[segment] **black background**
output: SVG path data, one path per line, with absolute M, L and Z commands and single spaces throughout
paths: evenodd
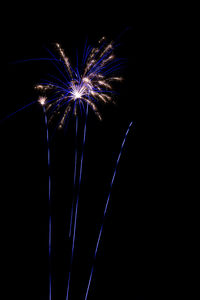
M 6 75 L 6 94 L 1 104 L 1 118 L 36 99 L 37 95 L 32 87 L 43 78 L 45 74 L 54 69 L 46 62 L 33 62 L 18 64 L 11 63 L 23 59 L 47 57 L 46 47 L 52 50 L 54 42 L 60 42 L 73 64 L 77 48 L 82 53 L 86 37 L 92 46 L 104 35 L 109 39 L 115 39 L 122 33 L 117 55 L 127 59 L 127 65 L 120 71 L 125 80 L 116 86 L 117 95 L 117 106 L 108 105 L 102 108 L 103 122 L 98 122 L 90 110 L 88 121 L 79 209 L 74 261 L 72 273 L 70 299 L 84 299 L 95 247 L 112 176 L 115 164 L 125 132 L 130 122 L 135 122 L 127 140 L 118 170 L 112 193 L 95 267 L 94 274 L 88 299 L 154 299 L 160 292 L 160 286 L 165 280 L 163 276 L 166 260 L 167 247 L 162 236 L 167 235 L 163 220 L 166 216 L 165 208 L 167 204 L 160 201 L 159 183 L 155 169 L 154 160 L 159 151 L 158 142 L 152 138 L 152 110 L 148 96 L 149 86 L 146 79 L 154 66 L 150 55 L 153 45 L 147 21 L 138 11 L 137 6 L 130 3 L 79 3 L 57 2 L 45 4 L 33 3 L 27 3 L 6 8 L 6 50 L 7 56 Z M 46 135 L 43 112 L 40 106 L 37 104 L 17 114 L 1 124 L 1 176 L 2 201 L 5 206 L 4 215 L 6 265 L 8 282 L 11 288 L 7 290 L 7 300 L 12 292 L 21 299 L 48 299 L 48 177 Z M 53 293 L 52 300 L 65 299 L 69 266 L 70 248 L 71 242 L 67 238 L 72 197 L 74 153 L 74 120 L 71 120 L 66 134 L 62 131 L 57 132 L 51 144 L 52 197 L 53 213 Z

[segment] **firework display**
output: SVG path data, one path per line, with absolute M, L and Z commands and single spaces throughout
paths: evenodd
M 88 107 L 95 113 L 99 120 L 103 120 L 98 108 L 98 103 L 108 103 L 113 101 L 112 83 L 115 81 L 121 81 L 123 78 L 112 75 L 118 69 L 120 60 L 115 58 L 113 51 L 114 51 L 114 42 L 107 43 L 105 36 L 98 43 L 98 47 L 85 47 L 85 52 L 80 66 L 73 69 L 67 56 L 61 47 L 57 42 L 56 47 L 60 57 L 59 61 L 55 56 L 56 67 L 60 74 L 60 78 L 50 75 L 51 79 L 35 86 L 35 88 L 41 93 L 38 102 L 45 107 L 45 114 L 48 113 L 49 117 L 49 124 L 55 117 L 59 116 L 58 128 L 62 128 L 65 124 L 66 119 L 72 114 L 76 116 L 76 135 L 77 137 L 78 125 L 78 109 L 85 111 L 87 121 Z M 83 149 L 82 152 L 79 171 L 79 177 L 75 208 L 74 222 L 70 269 L 68 279 L 66 300 L 69 298 L 69 291 L 71 276 L 71 270 L 73 261 L 76 232 L 77 219 L 79 196 L 82 175 L 83 155 Z M 74 187 L 75 188 L 77 169 L 77 149 L 75 149 Z M 73 215 L 74 211 L 74 200 L 73 198 L 71 213 L 69 237 L 71 236 Z M 86 124 L 85 122 L 83 141 L 83 148 L 85 143 L 86 129 Z
M 41 93 L 43 97 L 47 97 L 47 101 L 45 102 L 46 110 L 49 116 L 49 122 L 51 122 L 55 116 L 61 115 L 59 122 L 59 128 L 63 127 L 67 118 L 71 113 L 76 116 L 79 109 L 85 111 L 85 104 L 88 104 L 89 106 L 100 120 L 102 119 L 101 113 L 99 112 L 98 105 L 100 103 L 108 103 L 113 101 L 112 83 L 115 81 L 121 81 L 122 77 L 112 75 L 119 67 L 120 63 L 120 59 L 116 59 L 113 52 L 115 47 L 114 42 L 108 43 L 104 37 L 98 42 L 98 47 L 86 47 L 80 67 L 72 68 L 69 59 L 65 54 L 64 51 L 59 44 L 55 44 L 60 57 L 60 60 L 54 58 L 57 63 L 57 68 L 61 78 L 56 78 L 55 76 L 51 76 L 51 80 L 48 80 L 35 86 L 36 89 Z
M 87 119 L 89 114 L 90 109 L 101 122 L 102 116 L 100 105 L 104 104 L 115 103 L 114 82 L 120 82 L 124 79 L 118 75 L 118 71 L 121 67 L 122 59 L 116 58 L 114 51 L 116 47 L 114 40 L 110 42 L 104 37 L 102 37 L 95 48 L 85 44 L 84 52 L 81 60 L 77 57 L 77 64 L 74 68 L 69 59 L 66 55 L 65 52 L 59 43 L 55 44 L 57 55 L 55 55 L 49 51 L 51 58 L 44 58 L 44 60 L 50 61 L 56 68 L 59 75 L 49 74 L 49 78 L 42 81 L 35 86 L 38 96 L 37 100 L 30 103 L 19 109 L 2 120 L 3 121 L 20 111 L 36 103 L 40 104 L 43 110 L 46 130 L 46 136 L 48 163 L 48 174 L 49 178 L 48 185 L 49 211 L 49 233 L 48 237 L 49 247 L 49 300 L 52 299 L 52 226 L 51 181 L 50 143 L 49 126 L 56 123 L 55 130 L 64 128 L 71 116 L 74 116 L 75 122 L 75 146 L 73 188 L 74 192 L 71 208 L 71 213 L 69 223 L 69 239 L 71 243 L 71 251 L 70 266 L 68 272 L 68 279 L 66 289 L 66 300 L 70 299 L 70 286 L 76 235 L 78 208 L 83 168 L 84 148 L 86 140 Z M 130 122 L 124 137 L 116 163 L 110 186 L 110 190 L 107 199 L 103 215 L 103 218 L 98 237 L 95 249 L 88 283 L 84 299 L 87 300 L 92 279 L 96 257 L 102 233 L 105 218 L 111 194 L 112 189 L 121 155 L 129 132 L 134 122 Z M 77 136 L 80 129 L 79 120 L 84 115 L 83 136 L 81 152 L 78 148 Z M 77 162 L 80 155 L 80 163 Z M 27 61 L 36 60 L 36 59 L 25 60 Z

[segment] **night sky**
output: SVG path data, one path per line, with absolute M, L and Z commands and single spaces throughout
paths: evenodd
M 81 55 L 87 38 L 90 45 L 95 45 L 102 36 L 115 40 L 122 33 L 119 46 L 116 51 L 117 56 L 127 59 L 125 66 L 120 72 L 124 79 L 122 83 L 116 84 L 116 105 L 107 105 L 100 108 L 103 116 L 103 122 L 98 121 L 93 113 L 89 111 L 80 196 L 74 260 L 71 282 L 70 300 L 84 299 L 95 247 L 114 168 L 124 135 L 131 120 L 135 123 L 129 134 L 121 159 L 112 192 L 96 263 L 88 300 L 109 299 L 132 299 L 136 300 L 153 299 L 158 291 L 158 286 L 163 258 L 160 253 L 163 246 L 160 241 L 163 231 L 158 225 L 163 207 L 155 196 L 156 183 L 152 174 L 154 143 L 151 137 L 151 118 L 149 114 L 149 101 L 144 79 L 146 66 L 145 48 L 151 48 L 151 43 L 145 42 L 144 25 L 138 16 L 137 7 L 123 1 L 106 7 L 106 3 L 76 3 L 69 5 L 68 1 L 60 3 L 55 1 L 46 5 L 39 3 L 13 6 L 5 10 L 8 17 L 6 33 L 7 41 L 5 45 L 7 55 L 6 74 L 6 96 L 1 103 L 0 119 L 38 98 L 33 86 L 55 69 L 49 62 L 32 62 L 17 64 L 11 63 L 19 60 L 49 56 L 45 48 L 54 49 L 54 43 L 59 41 L 72 63 L 76 63 L 76 50 Z M 7 260 L 7 274 L 10 288 L 7 299 L 11 299 L 9 293 L 14 293 L 17 299 L 29 299 L 48 300 L 48 173 L 46 135 L 43 112 L 39 104 L 35 104 L 1 124 L 1 190 L 5 216 L 5 249 Z M 72 117 L 65 133 L 61 130 L 56 133 L 51 143 L 52 207 L 53 296 L 51 300 L 65 300 L 66 292 L 71 244 L 67 237 L 72 199 L 73 186 L 74 142 L 75 123 Z

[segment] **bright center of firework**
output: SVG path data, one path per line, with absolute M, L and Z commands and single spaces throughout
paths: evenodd
M 75 100 L 81 98 L 82 94 L 80 91 L 74 91 L 74 98 Z
M 85 93 L 85 86 L 81 84 L 79 85 L 78 83 L 77 85 L 73 85 L 71 88 L 71 98 L 75 99 L 73 100 L 81 99 Z
M 53 119 L 54 115 L 59 114 L 63 114 L 59 122 L 59 127 L 62 128 L 69 114 L 77 115 L 77 110 L 79 106 L 84 108 L 86 105 L 90 107 L 100 120 L 102 119 L 98 107 L 98 103 L 107 103 L 112 102 L 112 82 L 117 81 L 121 81 L 120 77 L 113 75 L 114 71 L 117 71 L 120 64 L 113 64 L 117 61 L 113 53 L 115 43 L 113 41 L 109 43 L 103 38 L 98 42 L 98 46 L 92 48 L 89 46 L 85 45 L 85 50 L 83 57 L 83 63 L 81 66 L 80 70 L 72 68 L 69 60 L 66 56 L 63 49 L 61 48 L 59 44 L 56 44 L 62 63 L 62 69 L 61 71 L 58 65 L 58 70 L 64 76 L 61 78 L 56 78 L 54 75 L 55 80 L 51 79 L 35 87 L 45 96 L 39 98 L 38 100 L 41 105 L 45 106 L 50 115 L 49 122 Z M 50 93 L 50 98 L 47 99 L 48 93 Z

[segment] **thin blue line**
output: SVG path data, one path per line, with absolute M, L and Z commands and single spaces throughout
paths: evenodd
M 64 74 L 56 64 L 52 62 L 53 64 L 64 78 L 65 78 L 65 79 L 68 83 L 68 80 L 65 76 Z M 55 56 L 47 47 L 46 49 L 54 58 Z M 58 62 L 62 63 L 62 66 L 63 64 L 65 68 L 65 66 L 62 60 L 58 60 Z M 65 70 L 67 70 L 66 67 Z M 68 71 L 67 74 L 68 76 Z
M 127 130 L 123 141 L 121 147 L 116 164 L 110 187 L 110 189 L 106 203 L 106 204 L 103 217 L 102 223 L 99 234 L 95 250 L 94 256 L 93 263 L 91 271 L 89 280 L 85 297 L 85 300 L 87 300 L 88 295 L 91 281 L 94 267 L 94 263 L 96 258 L 97 253 L 100 241 L 103 228 L 105 218 L 110 198 L 112 187 L 112 186 L 114 182 L 115 177 L 117 168 L 120 160 L 121 155 L 126 139 L 130 129 L 133 123 L 134 122 L 131 122 Z
M 84 60 L 84 64 L 85 64 L 88 57 L 92 48 L 90 47 L 92 46 L 88 46 L 86 52 L 86 54 Z
M 87 299 L 87 298 L 89 291 L 90 286 L 93 273 L 93 268 L 94 270 L 93 266 L 91 272 L 88 285 L 86 293 L 86 295 L 85 299 Z
M 57 77 L 51 74 L 46 74 L 49 76 L 53 78 L 63 84 L 64 88 L 67 89 L 68 89 L 68 88 L 65 82 L 60 79 Z
M 35 101 L 34 101 L 22 107 L 16 111 L 8 115 L 1 120 L 0 121 L 0 125 L 2 123 L 17 113 L 26 108 L 32 105 L 37 102 L 39 101 L 37 100 Z
M 73 259 L 74 253 L 74 247 L 76 235 L 76 231 L 77 217 L 78 209 L 79 197 L 81 181 L 82 176 L 82 172 L 83 158 L 84 148 L 86 136 L 86 127 L 87 123 L 88 107 L 88 103 L 87 105 L 86 114 L 84 130 L 83 142 L 82 149 L 81 161 L 80 165 L 79 182 L 77 195 L 76 202 L 75 218 L 74 225 L 73 235 L 72 248 L 71 261 L 69 275 L 68 281 L 67 292 L 66 300 L 68 300 L 69 290 L 71 275 L 71 271 Z
M 45 106 L 43 106 L 43 110 L 45 118 L 46 131 L 47 143 L 48 162 L 49 182 L 49 194 L 48 192 L 49 198 L 49 300 L 51 300 L 51 286 L 52 288 L 51 279 L 51 244 L 52 228 L 51 211 L 51 183 L 50 166 L 50 151 L 49 138 L 48 123 L 47 116 L 45 108 Z
M 18 64 L 27 62 L 36 61 L 42 61 L 40 60 L 45 61 L 59 61 L 59 60 L 55 58 L 51 59 L 53 58 L 32 58 L 30 59 L 20 60 L 12 62 L 9 63 L 12 64 Z
M 76 182 L 77 166 L 77 141 L 78 125 L 78 114 L 76 117 L 76 126 L 75 143 L 75 157 L 74 174 L 74 181 L 73 198 L 71 212 L 70 224 L 69 237 L 70 239 L 71 235 L 72 224 L 73 216 L 74 205 L 75 197 L 75 188 Z

